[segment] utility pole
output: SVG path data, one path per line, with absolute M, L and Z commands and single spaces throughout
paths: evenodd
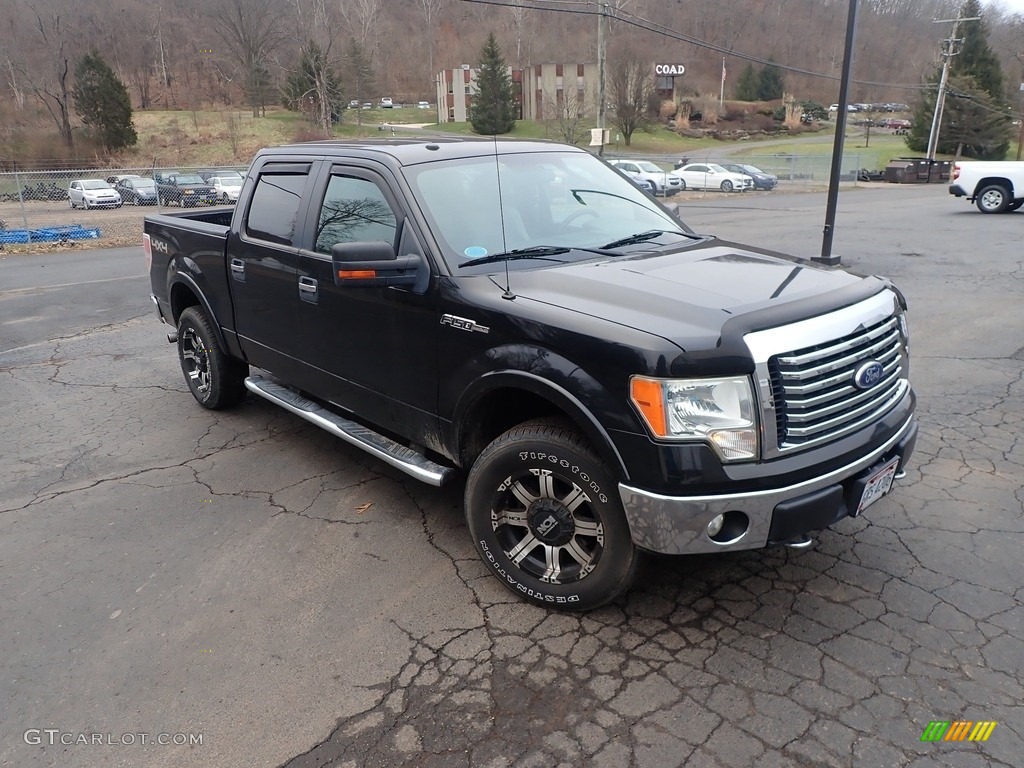
M 1024 148 L 1024 74 L 1022 74 L 1019 89 L 1021 104 L 1019 112 L 1019 126 L 1018 145 L 1016 157 L 1017 162 L 1021 160 L 1022 152 Z M 1024 59 L 1021 58 L 1024 52 L 1019 52 L 1014 55 L 1020 63 L 1024 65 Z
M 953 23 L 949 38 L 944 41 L 942 56 L 944 59 L 929 138 L 927 157 L 929 166 L 928 175 L 928 181 L 930 182 L 940 130 L 951 59 L 960 52 L 953 49 L 955 45 L 963 41 L 956 38 L 957 28 L 961 22 L 980 20 L 980 17 L 971 17 L 941 20 L 934 20 L 934 23 Z
M 600 131 L 601 142 L 598 148 L 598 154 L 603 157 L 604 149 L 604 137 L 606 105 L 606 24 L 607 2 L 601 2 L 599 7 L 598 22 L 598 100 L 597 127 Z

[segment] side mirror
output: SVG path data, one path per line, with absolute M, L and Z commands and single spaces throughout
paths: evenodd
M 371 242 L 337 243 L 331 249 L 335 284 L 344 287 L 368 287 L 413 286 L 418 283 L 418 273 L 426 268 L 423 259 L 418 253 L 398 257 L 391 243 L 380 241 Z

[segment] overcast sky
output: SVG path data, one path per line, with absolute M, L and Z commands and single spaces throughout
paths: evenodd
M 982 0 L 984 5 L 1001 5 L 1006 10 L 1012 13 L 1017 13 L 1024 14 L 1024 0 Z

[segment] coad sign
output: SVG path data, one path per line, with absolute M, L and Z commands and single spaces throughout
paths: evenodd
M 680 64 L 655 64 L 655 74 L 663 76 L 683 75 L 685 71 L 684 65 Z

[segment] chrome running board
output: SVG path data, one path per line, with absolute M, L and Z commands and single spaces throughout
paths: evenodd
M 245 378 L 245 385 L 248 390 L 293 413 L 356 447 L 361 449 L 422 482 L 439 487 L 449 480 L 456 473 L 453 468 L 437 464 L 422 454 L 366 427 L 341 416 L 270 379 L 256 375 Z

